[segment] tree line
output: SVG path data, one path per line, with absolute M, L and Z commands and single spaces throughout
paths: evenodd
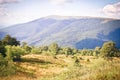
M 19 42 L 16 38 L 9 36 L 11 35 L 7 35 L 2 39 L 0 41 L 0 69 L 1 73 L 0 71 L 0 76 L 4 76 L 9 75 L 15 73 L 17 68 L 16 69 L 15 65 L 12 63 L 16 61 L 21 61 L 21 57 L 22 55 L 31 54 L 35 54 L 50 55 L 54 57 L 55 59 L 57 54 L 62 54 L 66 55 L 67 58 L 70 54 L 71 55 L 76 59 L 75 61 L 77 62 L 78 60 L 76 56 L 76 55 L 87 56 L 93 56 L 106 58 L 109 57 L 120 57 L 120 51 L 116 46 L 116 44 L 112 41 L 105 42 L 102 47 L 97 47 L 94 49 L 82 49 L 80 50 L 75 48 L 67 47 L 60 47 L 57 43 L 53 43 L 48 46 L 39 46 L 41 47 L 29 46 L 26 42 L 22 42 L 20 45 L 20 40 Z
M 97 47 L 94 49 L 84 49 L 80 50 L 75 48 L 67 47 L 60 47 L 57 43 L 53 43 L 48 46 L 42 46 L 38 47 L 26 45 L 28 44 L 26 42 L 22 42 L 20 46 L 20 40 L 19 42 L 16 38 L 9 36 L 11 35 L 7 35 L 2 39 L 0 41 L 0 54 L 4 57 L 8 56 L 12 58 L 13 59 L 15 58 L 19 60 L 21 55 L 30 54 L 30 53 L 33 54 L 41 54 L 52 55 L 54 56 L 58 54 L 65 54 L 66 56 L 71 55 L 79 54 L 83 56 L 94 56 L 109 57 L 120 57 L 120 51 L 116 46 L 115 42 L 111 41 L 105 42 L 102 47 Z M 10 55 L 12 56 L 9 56 Z

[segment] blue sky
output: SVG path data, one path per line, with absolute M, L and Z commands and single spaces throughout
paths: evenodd
M 120 0 L 0 0 L 0 27 L 5 26 L 7 26 L 22 23 L 28 22 L 33 20 L 36 19 L 46 16 L 52 15 L 69 16 L 86 16 L 101 17 L 118 18 L 119 20 L 120 16 Z

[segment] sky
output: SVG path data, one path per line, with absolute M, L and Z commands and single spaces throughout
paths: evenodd
M 28 22 L 39 18 L 52 15 L 67 16 L 85 16 L 100 17 L 115 18 L 120 19 L 120 0 L 0 0 L 0 28 L 12 25 L 17 24 Z

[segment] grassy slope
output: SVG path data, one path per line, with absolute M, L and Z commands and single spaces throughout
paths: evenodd
M 65 55 L 57 55 L 57 59 L 52 57 L 53 56 L 37 55 L 33 54 L 31 55 L 27 55 L 22 57 L 22 61 L 18 63 L 19 62 L 15 63 L 19 71 L 14 75 L 13 75 L 6 77 L 1 77 L 0 80 L 119 80 L 120 78 L 120 60 L 119 58 L 115 58 L 111 61 L 107 61 L 101 58 L 98 59 L 92 56 L 77 56 L 79 60 L 79 62 L 77 63 L 75 63 L 75 58 L 74 58 L 71 56 L 66 57 Z

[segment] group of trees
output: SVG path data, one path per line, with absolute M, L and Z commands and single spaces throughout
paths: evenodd
M 109 57 L 120 57 L 120 50 L 116 48 L 116 46 L 114 42 L 110 41 L 104 43 L 102 47 L 97 47 L 94 49 L 85 49 L 79 50 L 74 48 L 68 47 L 60 47 L 57 43 L 53 43 L 48 46 L 42 46 L 38 47 L 32 46 L 28 46 L 26 42 L 23 42 L 20 46 L 20 42 L 15 38 L 10 36 L 11 35 L 7 35 L 1 40 L 0 41 L 0 70 L 2 73 L 1 75 L 0 73 L 0 77 L 2 75 L 8 75 L 12 73 L 15 73 L 15 68 L 13 64 L 13 61 L 19 61 L 21 60 L 21 56 L 27 54 L 38 54 L 53 55 L 51 56 L 56 57 L 57 54 L 65 54 L 66 56 L 66 57 L 70 55 L 72 55 L 76 56 L 78 54 L 84 56 L 92 56 Z M 76 62 L 78 61 L 76 57 Z
M 31 53 L 40 54 L 45 54 L 45 53 L 50 55 L 65 54 L 66 56 L 70 55 L 79 54 L 83 56 L 93 56 L 108 57 L 120 57 L 120 50 L 117 48 L 116 47 L 115 43 L 111 41 L 107 41 L 109 42 L 105 42 L 102 47 L 97 47 L 94 49 L 83 49 L 79 50 L 74 48 L 68 47 L 59 47 L 57 43 L 53 43 L 48 46 L 35 47 L 31 49 Z
M 112 56 L 120 57 L 120 52 L 118 48 L 117 50 L 115 43 L 111 41 L 104 43 L 100 51 L 100 56 L 105 57 L 114 57 Z
M 19 55 L 19 53 L 17 52 L 15 51 L 20 51 L 19 50 L 19 49 L 14 50 L 16 49 L 12 49 L 13 47 L 16 48 L 16 46 L 20 45 L 20 42 L 16 40 L 17 39 L 10 36 L 11 35 L 7 35 L 1 40 L 0 41 L 0 69 L 1 73 L 0 71 L 0 76 L 5 76 L 15 73 L 16 69 L 13 63 L 13 57 L 12 59 L 13 55 L 15 55 Z M 16 54 L 15 53 L 15 52 L 17 53 Z
M 14 45 L 15 46 L 20 45 L 20 42 L 16 40 L 17 39 L 10 36 L 11 35 L 7 35 L 1 40 L 0 41 L 0 52 L 5 58 L 6 54 L 6 50 L 5 46 L 9 45 L 13 46 Z
M 19 41 L 17 41 L 17 39 L 10 36 L 11 35 L 7 35 L 1 40 L 0 41 L 0 55 L 1 53 L 4 58 L 6 56 L 12 58 L 10 59 L 15 59 L 15 58 L 19 60 L 20 60 L 21 55 L 30 54 L 28 53 L 39 54 L 43 54 L 52 55 L 54 56 L 58 54 L 65 54 L 66 56 L 70 55 L 79 54 L 83 56 L 87 55 L 88 56 L 94 56 L 109 57 L 115 56 L 119 57 L 120 56 L 120 52 L 118 48 L 117 50 L 115 43 L 111 41 L 105 42 L 101 48 L 99 47 L 94 48 L 96 49 L 85 49 L 79 50 L 74 48 L 66 47 L 60 47 L 57 43 L 53 43 L 48 46 L 39 46 L 41 47 L 28 46 L 26 42 L 22 42 L 21 46 Z

